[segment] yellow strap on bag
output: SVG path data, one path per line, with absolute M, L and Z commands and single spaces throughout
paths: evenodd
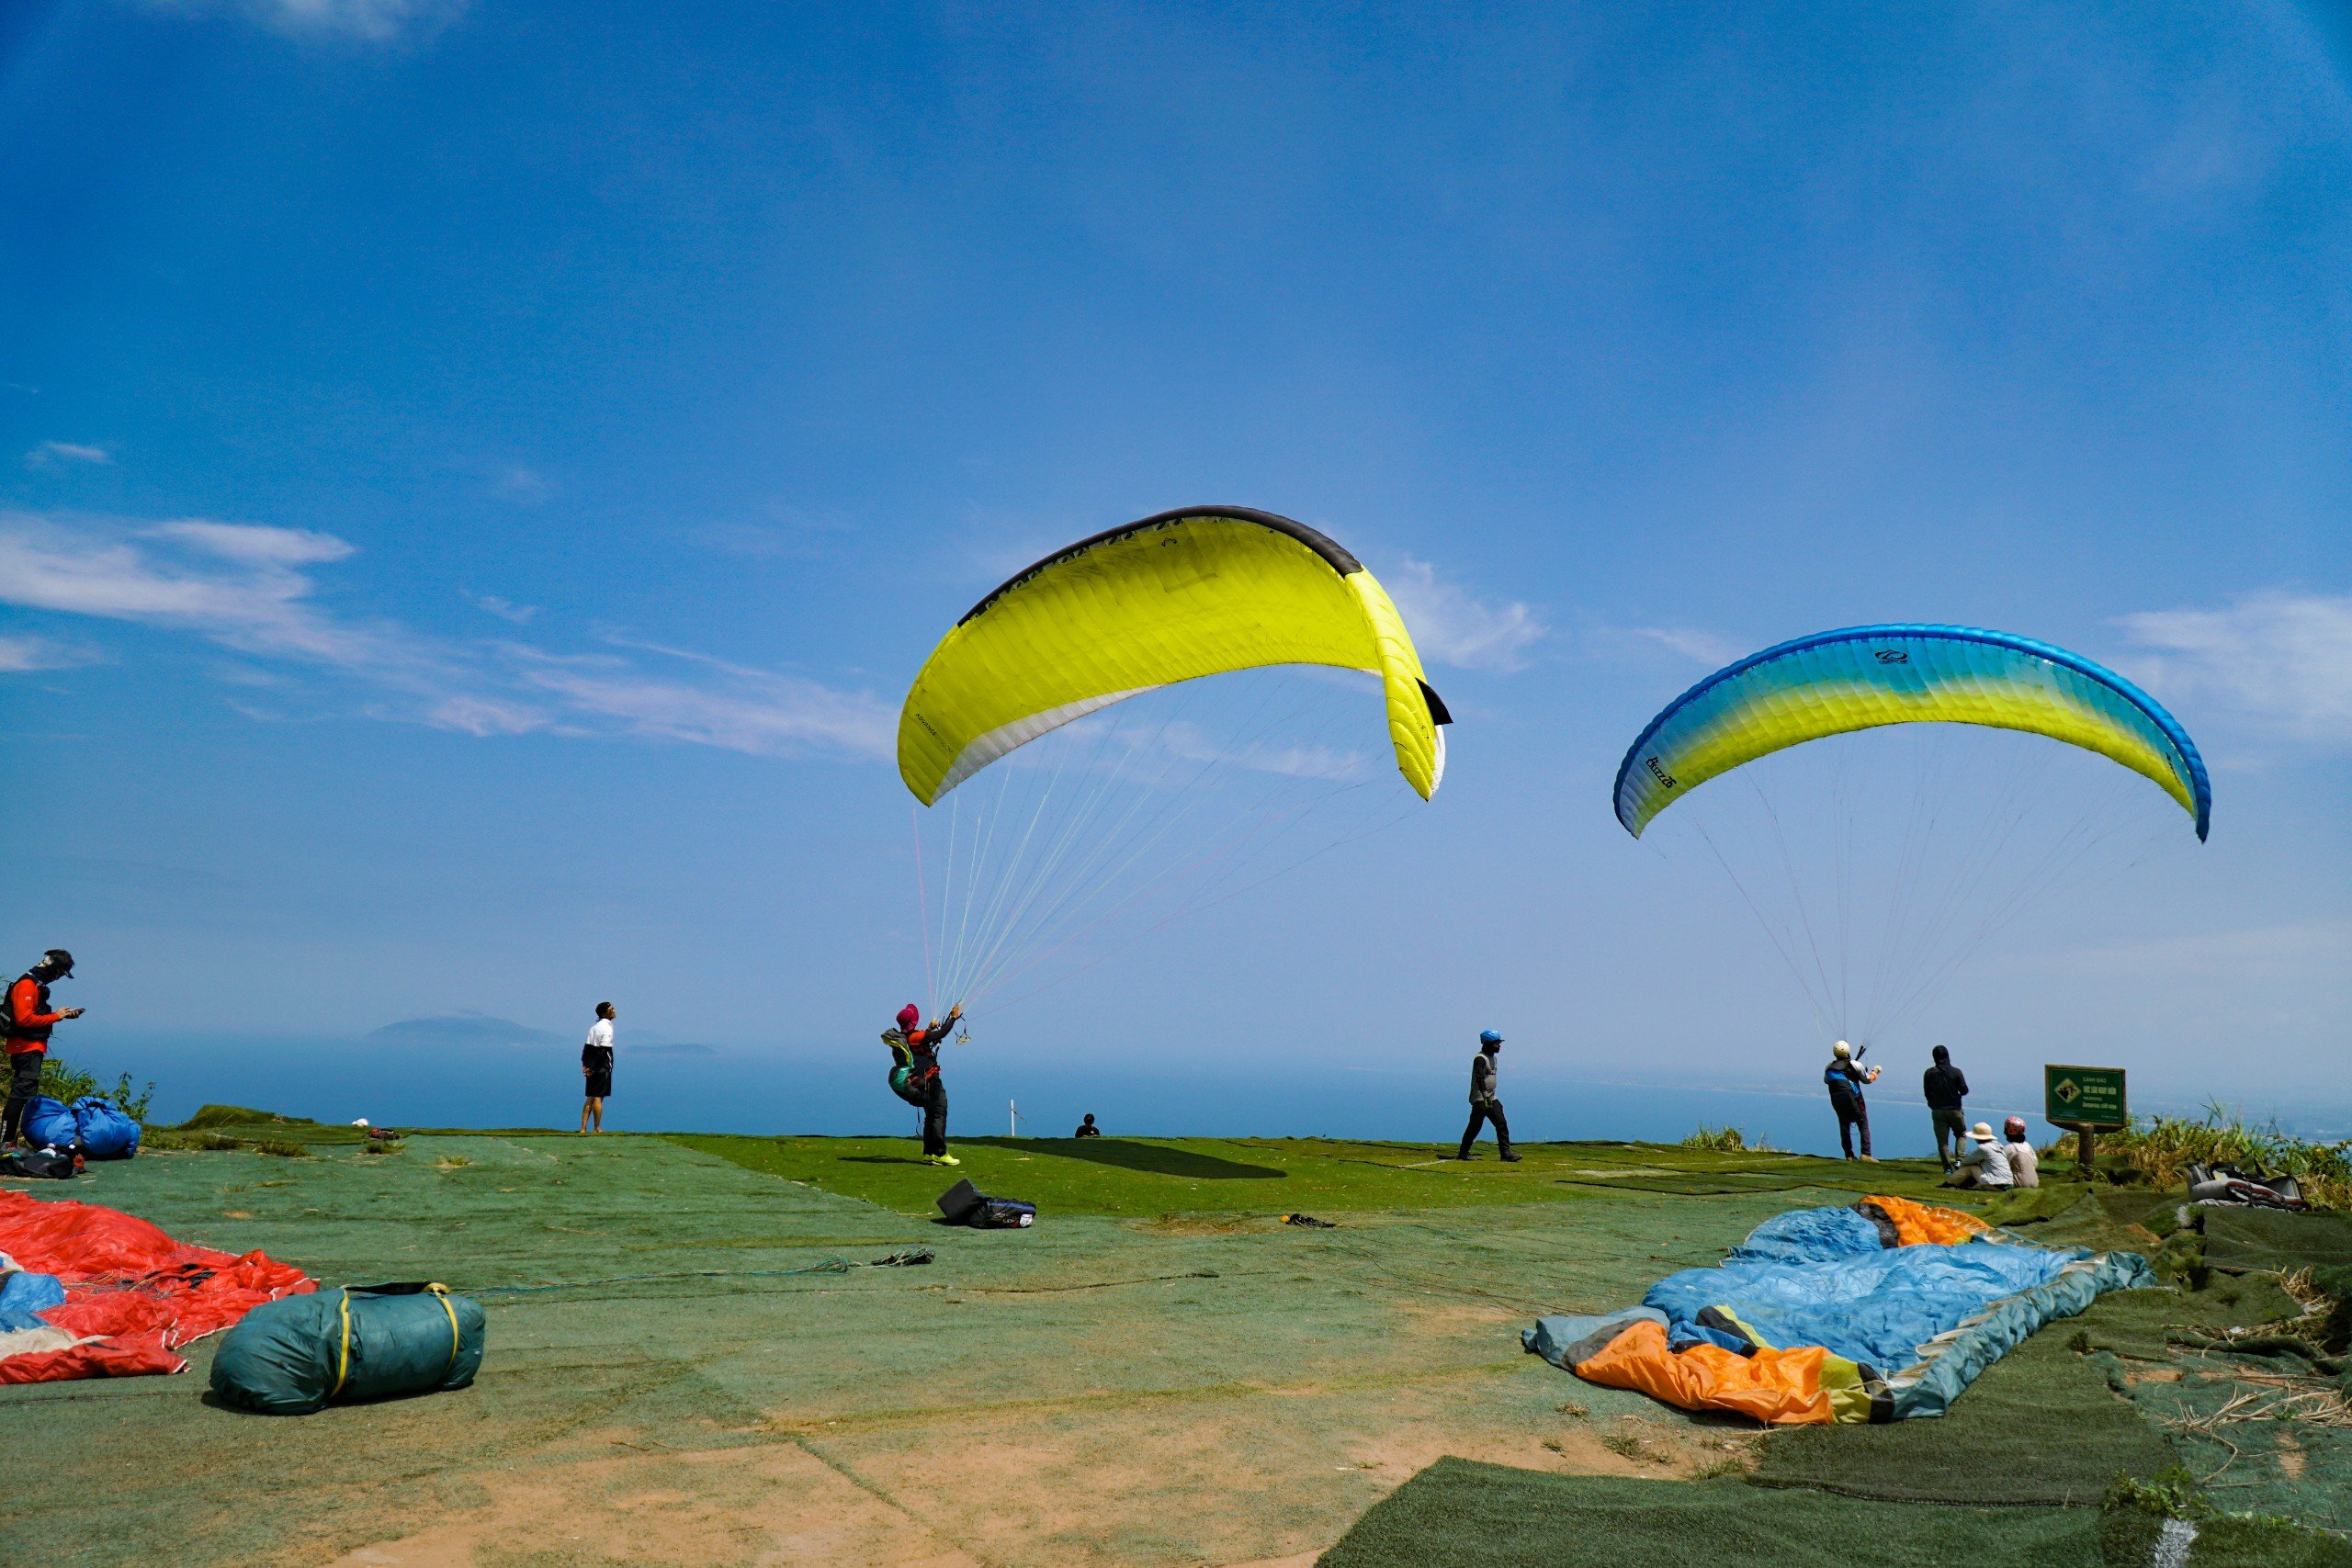
M 336 1380 L 328 1395 L 330 1401 L 339 1393 L 347 1378 L 350 1360 L 351 1324 L 348 1302 L 349 1292 L 347 1287 L 340 1293 L 339 1303 L 341 1321 L 341 1345 Z
M 347 1381 L 350 1363 L 352 1326 L 349 1307 L 349 1290 L 346 1286 L 339 1296 L 341 1335 L 336 1380 L 328 1395 L 330 1400 L 338 1395 Z M 444 1371 L 444 1377 L 454 1368 L 461 1353 L 462 1345 L 460 1325 L 446 1286 L 438 1282 L 430 1282 L 424 1288 L 435 1297 L 448 1317 L 452 1332 L 452 1346 L 448 1362 Z
M 446 1287 L 439 1282 L 432 1282 L 426 1287 L 437 1299 L 448 1316 L 452 1330 L 452 1348 L 448 1364 L 445 1369 L 444 1377 L 454 1368 L 461 1351 L 461 1335 L 458 1321 Z

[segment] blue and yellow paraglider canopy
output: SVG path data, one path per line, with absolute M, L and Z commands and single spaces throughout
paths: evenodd
M 1894 624 L 1837 629 L 1784 642 L 1731 664 L 1690 688 L 1653 719 L 1625 754 L 1613 786 L 1615 815 L 1636 838 L 1655 817 L 1700 784 L 1774 751 L 1826 737 L 1893 724 L 1924 722 L 1973 724 L 2038 734 L 2097 752 L 2154 781 L 2191 815 L 2200 841 L 2210 830 L 2211 790 L 2205 765 L 2186 731 L 2168 712 L 2127 679 L 2077 654 L 2013 634 L 1955 626 Z

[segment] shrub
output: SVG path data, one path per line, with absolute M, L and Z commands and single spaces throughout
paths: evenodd
M 1702 1123 L 1696 1131 L 1680 1141 L 1680 1147 L 1718 1152 L 1743 1152 L 1748 1148 L 1743 1130 L 1734 1126 L 1713 1127 Z
M 232 1151 L 243 1146 L 238 1139 L 209 1132 L 189 1132 L 175 1129 L 149 1129 L 142 1137 L 142 1149 L 149 1150 L 220 1152 Z
M 2249 1127 L 2219 1102 L 2211 1102 L 2203 1120 L 2164 1116 L 2139 1122 L 2125 1132 L 2098 1135 L 2097 1149 L 2103 1165 L 2109 1157 L 2153 1186 L 2167 1189 L 2184 1184 L 2189 1164 L 2229 1164 L 2245 1170 L 2294 1176 L 2308 1200 L 2329 1208 L 2352 1208 L 2352 1140 L 2324 1145 L 2288 1134 L 2274 1122 Z
M 143 1122 L 156 1086 L 151 1081 L 144 1089 L 134 1093 L 130 1074 L 121 1074 L 111 1091 L 105 1089 L 96 1075 L 73 1066 L 51 1053 L 43 1059 L 39 1093 L 68 1104 L 91 1095 L 104 1096 L 133 1121 Z

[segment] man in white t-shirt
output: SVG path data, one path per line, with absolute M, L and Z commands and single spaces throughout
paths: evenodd
M 610 1094 L 615 1059 L 614 1023 L 617 1011 L 610 1001 L 599 1003 L 582 1047 L 582 1057 L 585 1095 L 580 1127 L 581 1133 L 601 1132 L 601 1117 L 605 1099 Z
M 1942 1181 L 1944 1186 L 2007 1191 L 2015 1185 L 2005 1146 L 1996 1136 L 1988 1123 L 1979 1122 L 1971 1128 L 1968 1136 L 1971 1146 L 1960 1155 L 1955 1171 Z
M 2015 1187 L 2026 1189 L 2038 1188 L 2038 1153 L 2028 1138 L 2026 1122 L 2022 1117 L 2011 1116 L 2005 1122 L 2003 1148 L 2007 1157 Z

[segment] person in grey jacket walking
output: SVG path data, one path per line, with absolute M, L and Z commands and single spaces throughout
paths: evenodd
M 1473 1158 L 1472 1146 L 1485 1122 L 1492 1122 L 1502 1161 L 1516 1162 L 1521 1157 L 1513 1152 L 1503 1106 L 1497 1095 L 1497 1059 L 1503 1039 L 1498 1033 L 1489 1029 L 1480 1034 L 1480 1050 L 1472 1059 L 1469 1095 L 1471 1113 L 1456 1158 L 1464 1160 Z

